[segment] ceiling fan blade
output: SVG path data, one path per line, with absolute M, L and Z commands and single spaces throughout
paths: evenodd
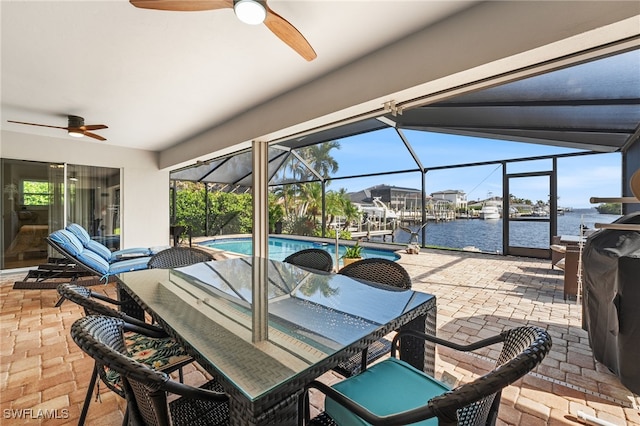
M 87 136 L 101 141 L 105 141 L 107 139 L 103 137 L 94 133 L 89 132 L 85 131 L 86 132 L 83 132 L 85 136 Z
M 221 9 L 228 8 L 233 8 L 233 0 L 130 0 L 130 3 L 134 6 L 139 8 L 159 10 L 170 11 L 200 11 Z
M 280 39 L 308 61 L 311 61 L 317 57 L 316 53 L 304 36 L 290 23 L 272 10 L 266 5 L 267 15 L 264 24 Z
M 106 129 L 109 127 L 107 126 L 102 124 L 98 124 L 96 125 L 86 125 L 81 127 L 82 130 L 85 131 L 98 130 L 102 129 Z
M 35 126 L 51 128 L 62 129 L 67 129 L 67 127 L 54 126 L 41 124 L 32 123 L 7 120 L 8 122 L 20 124 L 31 125 Z

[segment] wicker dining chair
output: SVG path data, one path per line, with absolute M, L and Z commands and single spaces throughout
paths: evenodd
M 325 394 L 325 411 L 313 419 L 309 420 L 308 390 L 300 401 L 300 410 L 304 411 L 303 423 L 312 426 L 321 426 L 366 424 L 387 426 L 411 424 L 436 417 L 438 426 L 460 425 L 469 426 L 487 426 L 494 425 L 498 416 L 502 389 L 519 379 L 539 365 L 550 350 L 552 343 L 550 335 L 543 328 L 526 326 L 507 330 L 497 335 L 469 345 L 459 345 L 416 331 L 401 331 L 394 337 L 392 357 L 372 366 L 362 373 L 331 386 L 315 381 L 308 388 L 314 388 Z M 452 390 L 428 375 L 395 357 L 399 339 L 419 338 L 460 351 L 471 351 L 502 342 L 503 346 L 494 370 L 470 382 L 461 385 Z
M 71 335 L 76 344 L 86 353 L 92 357 L 100 367 L 116 371 L 122 378 L 123 389 L 128 403 L 128 425 L 186 426 L 225 425 L 229 424 L 229 411 L 228 398 L 218 381 L 212 380 L 200 387 L 193 387 L 173 380 L 164 372 L 156 370 L 127 356 L 127 350 L 122 333 L 131 328 L 137 328 L 117 318 L 101 316 L 86 316 L 75 321 L 71 328 Z M 168 402 L 167 393 L 182 395 L 178 399 Z
M 157 369 L 170 373 L 177 370 L 181 381 L 183 380 L 182 367 L 194 361 L 175 340 L 169 337 L 162 328 L 137 319 L 97 301 L 97 300 L 118 306 L 120 302 L 90 290 L 83 286 L 67 283 L 62 283 L 56 288 L 62 300 L 68 300 L 84 308 L 85 315 L 100 315 L 119 318 L 136 327 L 136 332 L 129 332 L 125 334 L 125 341 L 128 355 Z M 122 388 L 119 374 L 104 368 L 99 368 L 96 362 L 92 375 L 79 419 L 79 426 L 84 424 L 92 396 L 92 392 L 99 376 L 106 386 L 124 399 L 125 394 Z
M 381 258 L 366 258 L 350 264 L 342 268 L 338 273 L 353 278 L 383 285 L 399 290 L 411 289 L 411 279 L 406 270 L 397 262 Z M 354 355 L 347 360 L 340 363 L 334 370 L 344 376 L 349 377 L 359 373 L 365 369 L 368 364 L 389 353 L 391 346 L 391 342 L 385 338 L 381 338 L 371 344 L 361 352 Z
M 201 249 L 190 247 L 172 247 L 153 254 L 148 263 L 148 267 L 151 268 L 165 269 L 191 265 L 196 263 L 209 261 L 213 260 L 213 256 L 209 253 Z
M 326 272 L 331 272 L 334 266 L 332 256 L 325 250 L 314 248 L 310 248 L 301 250 L 290 255 L 285 258 L 284 262 L 312 270 Z
M 345 275 L 354 278 L 372 282 L 391 286 L 402 289 L 411 289 L 412 284 L 410 276 L 404 268 L 398 263 L 391 260 L 380 258 L 366 258 L 350 264 L 340 269 L 339 274 Z

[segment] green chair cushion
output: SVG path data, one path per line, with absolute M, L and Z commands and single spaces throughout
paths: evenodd
M 402 361 L 395 358 L 389 358 L 379 363 L 371 366 L 365 372 L 351 377 L 332 386 L 337 390 L 366 408 L 373 413 L 380 416 L 393 414 L 426 405 L 429 400 L 435 396 L 442 394 L 450 389 L 442 383 Z M 369 424 L 328 397 L 325 401 L 325 412 L 339 425 L 352 426 Z M 437 417 L 413 424 L 437 426 L 438 422 Z
M 178 344 L 175 340 L 169 337 L 163 338 L 156 338 L 150 337 L 134 332 L 124 332 L 125 344 L 127 348 L 128 354 L 132 359 L 145 364 L 153 369 L 168 372 L 174 371 L 176 367 L 190 360 L 190 356 L 185 352 L 183 347 Z M 104 377 L 110 386 L 109 387 L 117 392 L 121 390 L 120 374 L 105 367 Z

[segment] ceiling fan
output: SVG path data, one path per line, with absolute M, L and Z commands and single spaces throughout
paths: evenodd
M 263 23 L 280 39 L 308 61 L 315 59 L 317 54 L 305 38 L 293 25 L 269 8 L 266 0 L 129 0 L 135 7 L 149 9 L 172 11 L 200 11 L 232 8 L 239 19 L 246 23 L 255 25 Z
M 75 137 L 81 137 L 86 136 L 94 138 L 101 141 L 105 141 L 105 138 L 89 131 L 104 129 L 109 127 L 103 124 L 89 125 L 84 125 L 84 118 L 73 115 L 68 115 L 68 126 L 66 127 L 48 125 L 16 121 L 8 120 L 8 122 L 29 125 L 67 130 L 69 135 Z

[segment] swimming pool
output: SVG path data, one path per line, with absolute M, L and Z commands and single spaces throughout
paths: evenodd
M 327 251 L 335 258 L 335 243 L 320 243 L 311 241 L 274 237 L 269 237 L 269 258 L 275 260 L 283 260 L 289 255 L 298 251 L 309 248 L 320 248 Z M 240 238 L 221 238 L 200 243 L 200 244 L 208 247 L 241 254 L 248 255 L 252 255 L 252 241 L 251 237 L 244 237 Z M 363 247 L 362 252 L 363 258 L 383 258 L 395 261 L 399 258 L 393 251 L 366 247 Z M 342 256 L 347 247 L 339 245 L 339 256 Z

